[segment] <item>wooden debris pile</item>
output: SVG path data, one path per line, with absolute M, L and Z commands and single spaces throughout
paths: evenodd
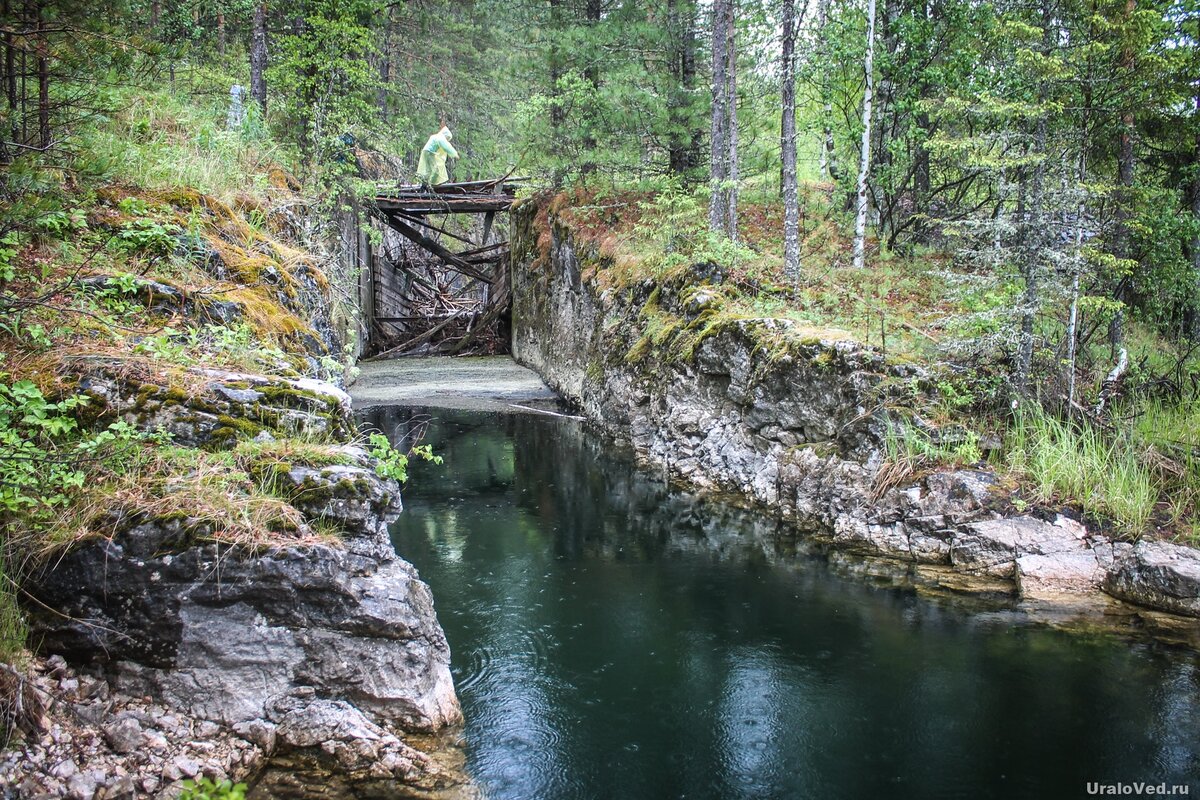
M 371 210 L 397 235 L 384 249 L 374 277 L 374 341 L 377 357 L 435 354 L 488 354 L 506 351 L 508 344 L 508 314 L 510 303 L 508 268 L 509 250 L 507 241 L 493 241 L 495 215 L 511 207 L 520 178 L 445 184 L 435 188 L 404 186 L 376 196 Z M 469 236 L 448 229 L 447 220 L 449 214 L 478 214 Z M 441 216 L 436 224 L 429 218 Z

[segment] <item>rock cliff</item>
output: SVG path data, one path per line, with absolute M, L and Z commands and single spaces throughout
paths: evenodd
M 675 480 L 772 511 L 800 531 L 828 539 L 838 546 L 921 563 L 950 565 L 962 572 L 1009 579 L 1022 597 L 1055 600 L 1107 591 L 1124 599 L 1154 608 L 1195 616 L 1200 592 L 1197 552 L 1183 547 L 1164 568 L 1149 568 L 1150 549 L 1115 542 L 1064 516 L 1006 516 L 1005 494 L 987 467 L 933 471 L 921 476 L 888 475 L 885 453 L 888 401 L 896 395 L 924 391 L 920 367 L 891 360 L 873 348 L 806 328 L 791 320 L 733 314 L 722 309 L 721 270 L 702 263 L 630 284 L 603 279 L 607 260 L 568 228 L 547 204 L 534 199 L 513 211 L 513 351 L 516 359 L 538 371 L 548 384 L 578 405 L 606 434 L 630 445 L 641 461 Z

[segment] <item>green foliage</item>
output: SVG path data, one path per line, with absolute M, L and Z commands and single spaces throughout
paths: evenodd
M 235 325 L 208 324 L 201 326 L 190 326 L 182 330 L 167 326 L 156 333 L 142 336 L 134 347 L 134 351 L 157 359 L 184 366 L 222 364 L 251 370 L 288 371 L 292 369 L 288 355 L 277 347 L 262 342 L 248 324 L 242 323 Z
M 241 783 L 235 784 L 228 780 L 216 781 L 209 778 L 202 778 L 198 780 L 186 780 L 181 783 L 182 791 L 179 796 L 180 800 L 245 800 L 247 788 L 247 784 Z
M 305 4 L 302 15 L 296 18 L 290 32 L 276 39 L 268 77 L 281 101 L 279 113 L 284 133 L 298 145 L 302 157 L 311 168 L 319 167 L 334 174 L 350 172 L 354 163 L 346 137 L 356 137 L 370 130 L 374 114 L 372 95 L 378 84 L 378 73 L 371 63 L 377 52 L 377 41 L 371 26 L 384 9 L 380 0 L 315 0 Z
M 177 236 L 182 230 L 179 226 L 172 223 L 164 223 L 154 219 L 142 218 L 122 225 L 115 238 L 115 242 L 118 247 L 127 251 L 159 256 L 170 255 L 176 244 Z
M 83 396 L 75 396 L 56 403 L 49 402 L 38 387 L 29 380 L 21 380 L 10 384 L 0 383 L 0 511 L 12 513 L 40 510 L 66 504 L 72 491 L 82 487 L 85 475 L 70 459 L 69 453 L 58 444 L 76 432 L 78 424 L 72 411 L 87 402 Z
M 89 402 L 85 395 L 71 395 L 56 402 L 49 401 L 37 386 L 29 380 L 19 380 L 11 383 L 0 383 L 0 514 L 20 514 L 35 518 L 52 509 L 66 506 L 84 485 L 87 462 L 103 457 L 119 456 L 125 449 L 143 441 L 163 441 L 162 434 L 143 434 L 119 419 L 97 433 L 81 431 L 78 420 L 78 411 Z
M 266 167 L 284 159 L 277 143 L 264 136 L 262 117 L 255 104 L 249 103 L 247 122 L 239 131 L 225 131 L 221 126 L 225 118 L 224 98 L 219 101 L 200 94 L 190 98 L 158 88 L 147 90 L 134 87 L 118 91 L 113 99 L 123 110 L 105 124 L 83 128 L 79 133 L 80 153 L 76 167 L 96 181 L 122 181 L 148 189 L 176 189 L 184 186 L 224 199 L 243 192 L 258 193 L 267 187 Z M 198 68 L 195 78 L 227 86 L 232 76 Z M 131 204 L 121 212 L 132 217 L 146 216 L 151 210 L 140 198 L 128 198 Z M 192 133 L 205 127 L 210 132 L 203 138 Z
M 416 457 L 435 464 L 443 464 L 443 457 L 433 454 L 431 445 L 418 445 L 411 448 L 407 454 L 397 451 L 385 435 L 371 432 L 368 437 L 368 452 L 376 461 L 375 470 L 378 475 L 404 483 L 408 481 L 408 465 L 410 457 Z
M 16 274 L 16 267 L 13 260 L 18 251 L 19 237 L 15 231 L 9 231 L 0 236 L 0 282 L 12 281 Z

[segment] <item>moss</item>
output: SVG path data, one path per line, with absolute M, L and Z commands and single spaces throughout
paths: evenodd
M 240 438 L 238 437 L 252 438 L 264 430 L 264 426 L 248 419 L 231 416 L 227 414 L 223 414 L 218 417 L 217 426 L 210 435 L 210 440 L 226 442 Z
M 256 388 L 268 400 L 275 404 L 290 408 L 313 411 L 319 415 L 328 418 L 332 416 L 331 406 L 335 402 L 322 394 L 282 384 L 268 384 Z

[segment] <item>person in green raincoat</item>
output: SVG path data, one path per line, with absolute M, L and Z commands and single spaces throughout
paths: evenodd
M 436 186 L 449 181 L 446 166 L 447 158 L 458 158 L 458 153 L 451 144 L 452 133 L 444 124 L 441 129 L 430 137 L 421 152 L 417 173 L 418 178 L 421 182 L 430 186 Z

